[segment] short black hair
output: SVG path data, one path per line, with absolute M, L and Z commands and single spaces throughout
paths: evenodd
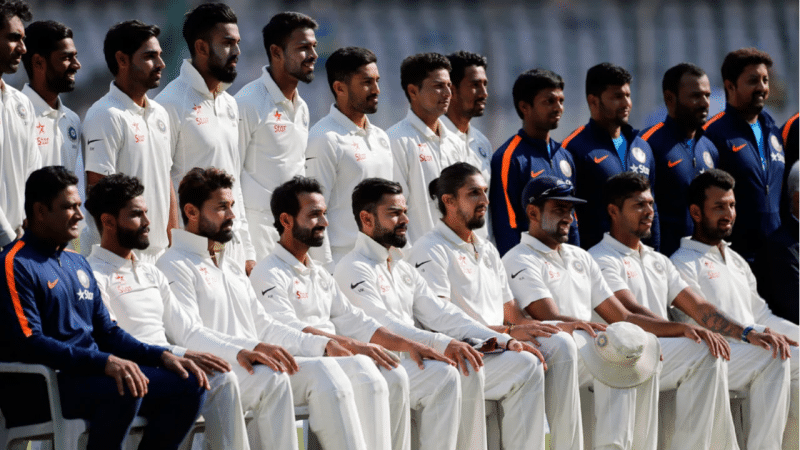
M 227 5 L 223 3 L 204 3 L 186 13 L 182 29 L 182 34 L 189 50 L 191 56 L 195 57 L 194 43 L 199 39 L 209 42 L 210 31 L 219 23 L 227 24 L 231 23 L 236 24 L 238 20 L 236 15 L 232 9 Z
M 474 166 L 465 162 L 458 162 L 443 169 L 439 177 L 430 182 L 428 187 L 430 197 L 437 200 L 438 207 L 443 216 L 446 214 L 446 207 L 441 197 L 446 194 L 457 195 L 458 190 L 465 185 L 468 177 L 477 174 L 481 174 L 480 170 Z
M 52 202 L 62 191 L 70 186 L 77 185 L 79 179 L 72 172 L 62 166 L 47 166 L 33 172 L 28 178 L 25 185 L 25 194 L 24 209 L 29 224 L 34 221 L 34 203 L 42 203 L 52 210 Z
M 422 53 L 410 56 L 404 59 L 401 64 L 401 86 L 408 100 L 410 101 L 410 96 L 407 89 L 409 85 L 414 85 L 421 88 L 423 82 L 428 76 L 432 72 L 440 69 L 451 70 L 451 64 L 447 58 L 440 53 Z
M 512 96 L 515 110 L 522 120 L 523 114 L 519 107 L 519 102 L 523 101 L 532 105 L 534 99 L 542 89 L 560 89 L 563 91 L 565 84 L 561 76 L 549 70 L 539 68 L 526 71 L 519 75 L 512 88 Z
M 184 223 L 188 223 L 188 217 L 184 211 L 185 205 L 190 204 L 200 209 L 205 201 L 211 198 L 213 192 L 219 189 L 233 189 L 234 177 L 221 169 L 213 167 L 205 168 L 196 167 L 187 172 L 179 184 L 178 191 L 180 212 Z
M 92 187 L 88 193 L 85 207 L 92 217 L 98 229 L 102 234 L 101 216 L 106 213 L 118 218 L 120 210 L 126 206 L 128 202 L 137 197 L 142 195 L 144 191 L 144 187 L 138 178 L 125 175 L 126 174 L 118 173 L 104 177 Z
M 318 28 L 318 23 L 310 17 L 304 14 L 297 12 L 282 12 L 273 16 L 267 24 L 262 30 L 263 44 L 269 61 L 271 62 L 270 46 L 277 45 L 285 51 L 288 39 L 295 29 L 304 29 L 308 28 L 314 30 Z
M 325 64 L 329 86 L 335 98 L 335 93 L 333 86 L 335 81 L 347 83 L 350 79 L 361 67 L 371 63 L 377 63 L 377 56 L 371 51 L 365 48 L 357 47 L 345 47 L 338 49 L 329 56 Z
M 52 20 L 46 20 L 44 21 L 36 21 L 27 26 L 25 30 L 26 36 L 24 41 L 27 49 L 26 53 L 22 55 L 22 63 L 30 80 L 33 74 L 31 59 L 36 54 L 43 56 L 46 60 L 56 49 L 56 44 L 64 39 L 73 38 L 73 34 L 72 30 L 63 24 Z
M 697 205 L 702 209 L 707 198 L 706 193 L 707 189 L 711 187 L 717 187 L 725 191 L 734 189 L 735 185 L 735 179 L 728 172 L 718 169 L 708 169 L 694 178 L 690 184 L 687 193 L 687 205 Z
M 735 50 L 727 54 L 721 67 L 721 73 L 723 81 L 729 80 L 735 84 L 739 77 L 744 71 L 747 66 L 757 64 L 763 64 L 768 68 L 772 67 L 773 62 L 769 54 L 765 52 L 752 47 Z
M 603 189 L 604 201 L 605 205 L 613 204 L 622 209 L 625 200 L 640 192 L 650 189 L 650 184 L 648 178 L 641 174 L 631 171 L 627 171 L 615 175 L 609 178 L 604 185 Z
M 295 218 L 300 210 L 299 194 L 304 193 L 317 193 L 322 194 L 322 186 L 316 179 L 302 176 L 295 176 L 290 180 L 282 184 L 275 189 L 270 200 L 270 206 L 274 219 L 274 225 L 280 235 L 284 232 L 284 228 L 280 222 L 280 214 L 286 213 Z
M 687 74 L 700 78 L 706 74 L 703 69 L 696 65 L 691 63 L 683 62 L 668 69 L 665 73 L 662 80 L 662 93 L 671 92 L 677 96 L 679 89 L 681 80 L 684 75 Z
M 123 22 L 117 23 L 110 28 L 105 37 L 103 50 L 106 62 L 109 69 L 114 76 L 118 75 L 119 67 L 115 57 L 116 52 L 119 51 L 126 55 L 131 56 L 148 40 L 153 37 L 158 37 L 160 33 L 160 28 L 155 25 L 148 25 L 138 20 L 130 20 Z
M 26 22 L 32 20 L 32 14 L 30 10 L 30 7 L 27 2 L 20 0 L 0 0 L 0 15 L 4 19 L 2 24 L 0 24 L 0 30 L 6 27 L 9 20 L 14 17 L 19 17 L 21 21 Z
M 622 86 L 631 82 L 632 78 L 631 74 L 625 69 L 607 62 L 593 66 L 587 71 L 586 82 L 586 96 L 593 95 L 599 97 L 610 86 Z
M 362 230 L 362 224 L 360 216 L 360 211 L 367 211 L 375 216 L 377 207 L 384 195 L 403 194 L 403 189 L 399 183 L 381 178 L 367 178 L 362 181 L 355 187 L 351 197 L 352 211 L 359 230 Z
M 487 66 L 487 58 L 479 54 L 465 51 L 460 51 L 446 55 L 451 65 L 450 74 L 451 83 L 455 86 L 459 85 L 463 79 L 467 68 L 473 66 L 482 67 L 485 69 Z

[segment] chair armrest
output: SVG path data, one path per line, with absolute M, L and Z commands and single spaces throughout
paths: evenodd
M 56 414 L 60 417 L 63 417 L 60 401 L 60 395 L 56 370 L 41 364 L 34 364 L 15 362 L 0 362 L 0 373 L 34 374 L 43 376 L 46 382 L 51 418 Z

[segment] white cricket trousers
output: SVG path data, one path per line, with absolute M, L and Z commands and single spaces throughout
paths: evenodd
M 729 340 L 731 351 L 731 358 L 728 364 L 729 384 L 730 390 L 748 390 L 750 406 L 750 428 L 747 440 L 748 449 L 779 449 L 788 417 L 790 389 L 790 361 L 772 357 L 772 352 L 748 343 Z M 791 357 L 797 357 L 796 348 Z
M 501 408 L 501 429 L 502 448 L 509 450 L 544 450 L 546 428 L 544 388 L 545 383 L 543 366 L 537 357 L 527 352 L 506 351 L 500 354 L 484 356 L 484 367 L 477 373 L 470 368 L 469 377 L 460 372 L 462 395 L 461 421 L 458 432 L 458 449 L 487 450 L 486 426 L 485 400 L 499 401 Z
M 240 449 L 246 450 L 250 449 L 244 418 L 243 408 L 240 395 L 240 388 L 237 376 L 232 372 L 217 373 L 209 377 L 210 390 L 207 394 L 202 411 L 206 423 L 203 444 L 203 448 L 207 450 L 211 449 L 215 450 Z M 285 385 L 288 389 L 288 377 Z
M 659 380 L 661 391 L 676 389 L 675 426 L 669 449 L 675 450 L 738 450 L 733 421 L 731 414 L 728 390 L 728 373 L 727 362 L 722 358 L 715 358 L 710 352 L 705 342 L 697 343 L 682 336 L 672 338 L 659 338 L 663 357 L 662 369 Z
M 594 379 L 582 360 L 579 365 L 580 387 L 592 384 L 594 391 L 594 417 L 595 421 L 593 450 L 657 450 L 658 403 L 659 381 L 655 375 L 639 386 L 623 389 L 612 388 Z
M 536 338 L 541 345 L 537 348 L 544 355 L 548 368 L 545 374 L 545 410 L 550 429 L 552 450 L 568 450 L 583 449 L 583 433 L 581 417 L 579 386 L 579 358 L 575 341 L 569 333 L 560 332 L 548 338 Z
M 456 368 L 440 361 L 424 360 L 424 369 L 420 369 L 412 359 L 406 357 L 401 363 L 408 375 L 410 386 L 409 393 L 410 407 L 415 413 L 417 433 L 412 433 L 413 439 L 411 447 L 415 450 L 456 450 L 461 408 L 461 391 L 460 378 Z
M 785 431 L 784 430 L 782 450 L 797 450 L 800 446 L 800 435 L 798 427 L 800 419 L 800 407 L 797 402 L 800 401 L 800 389 L 798 383 L 798 377 L 800 374 L 800 355 L 798 347 L 791 347 L 792 353 L 791 352 L 790 369 L 791 373 L 790 382 L 790 404 L 789 415 Z M 765 321 L 763 324 L 773 330 L 787 336 L 793 340 L 800 342 L 800 326 L 778 317 L 774 316 Z
M 356 408 L 367 448 L 371 450 L 391 450 L 391 418 L 388 384 L 372 359 L 364 355 L 354 355 L 356 356 L 330 358 L 338 364 L 349 380 L 353 390 Z M 398 372 L 391 375 L 396 380 L 395 388 L 402 384 L 401 379 L 405 378 L 405 398 L 407 399 L 408 387 L 407 377 L 400 376 L 400 380 L 395 376 Z M 407 400 L 403 405 L 407 410 L 408 405 Z M 402 367 L 391 371 L 399 370 L 403 371 Z M 410 414 L 406 411 L 406 417 Z

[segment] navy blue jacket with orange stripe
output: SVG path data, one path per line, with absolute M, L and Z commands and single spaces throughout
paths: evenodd
M 719 168 L 730 173 L 736 181 L 734 192 L 736 199 L 737 218 L 730 240 L 731 246 L 749 262 L 754 260 L 755 254 L 765 237 L 780 227 L 780 201 L 785 163 L 781 132 L 767 112 L 762 111 L 759 116 L 764 139 L 767 170 L 763 170 L 754 134 L 748 123 L 743 120 L 735 108 L 728 104 L 725 111 L 718 114 L 704 125 L 706 135 L 715 145 L 719 153 Z
M 611 228 L 603 198 L 603 186 L 608 178 L 624 171 L 635 171 L 648 177 L 651 187 L 655 187 L 655 162 L 649 145 L 637 135 L 636 131 L 629 125 L 623 126 L 621 131 L 627 140 L 626 161 L 621 161 L 608 131 L 591 119 L 586 126 L 578 127 L 561 145 L 572 154 L 576 169 L 576 197 L 585 199 L 588 203 L 576 207 L 579 224 L 580 240 L 581 247 L 588 249 L 601 241 L 603 234 Z M 652 230 L 652 237 L 643 241 L 647 244 L 659 250 L 660 232 L 658 208 L 656 204 Z
M 686 195 L 690 182 L 699 174 L 718 165 L 718 153 L 716 147 L 704 134 L 702 128 L 696 131 L 694 147 L 691 151 L 686 145 L 683 133 L 675 120 L 668 116 L 665 120 L 644 131 L 640 135 L 650 146 L 655 159 L 658 184 L 655 189 L 655 200 L 659 207 L 660 225 L 660 251 L 668 256 L 680 247 L 680 238 L 693 234 L 693 221 L 689 214 Z
M 0 360 L 43 364 L 55 369 L 88 374 L 102 374 L 110 354 L 149 366 L 160 366 L 162 353 L 168 349 L 141 343 L 120 328 L 111 320 L 104 304 L 90 265 L 83 256 L 73 252 L 54 249 L 30 233 L 26 233 L 22 238 L 9 244 L 0 254 L 4 272 L 0 286 Z
M 493 232 L 497 248 L 502 256 L 519 243 L 521 233 L 527 232 L 529 227 L 526 213 L 522 206 L 522 193 L 525 186 L 531 178 L 543 175 L 553 176 L 568 182 L 574 184 L 574 165 L 571 155 L 561 147 L 559 143 L 552 139 L 548 142 L 530 137 L 521 128 L 518 133 L 496 150 L 492 157 L 491 170 L 490 204 Z M 576 223 L 574 220 L 570 230 L 569 243 L 579 245 Z

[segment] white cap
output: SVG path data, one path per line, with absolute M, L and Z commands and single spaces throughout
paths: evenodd
M 646 332 L 636 325 L 628 322 L 618 322 L 608 326 L 606 331 L 597 332 L 597 337 L 593 339 L 588 333 L 582 330 L 576 330 L 573 335 L 578 347 L 579 352 L 587 368 L 598 381 L 615 388 L 627 388 L 636 386 L 645 382 L 661 370 L 660 358 L 661 354 L 660 344 L 656 336 Z

